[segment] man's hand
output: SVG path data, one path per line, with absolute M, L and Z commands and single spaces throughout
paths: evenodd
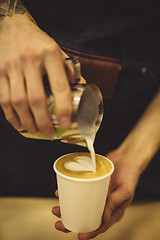
M 54 134 L 53 126 L 49 114 L 47 106 L 43 82 L 43 76 L 47 74 L 51 90 L 54 96 L 56 108 L 56 113 L 59 124 L 62 128 L 68 128 L 71 120 L 72 106 L 72 99 L 71 92 L 67 75 L 73 75 L 72 67 L 68 67 L 66 72 L 66 65 L 71 63 L 64 63 L 65 55 L 55 41 L 44 32 L 34 23 L 30 19 L 27 14 L 15 15 L 11 17 L 6 17 L 0 27 L 0 103 L 4 111 L 7 120 L 18 130 L 25 128 L 32 134 L 36 134 L 39 132 L 43 133 L 48 138 L 52 138 Z M 69 68 L 71 72 L 67 72 Z
M 100 228 L 92 232 L 84 233 L 79 233 L 78 236 L 79 239 L 90 239 L 95 237 L 101 233 L 103 233 L 115 223 L 119 221 L 122 217 L 127 207 L 132 201 L 134 196 L 135 190 L 139 177 L 139 172 L 137 168 L 132 165 L 132 160 L 128 162 L 128 158 L 127 154 L 126 156 L 115 150 L 115 151 L 111 152 L 105 156 L 111 159 L 114 164 L 115 168 L 115 170 L 111 178 L 109 192 L 108 191 L 108 196 L 106 202 L 101 225 Z M 70 232 L 66 229 L 65 229 L 63 224 L 61 221 L 57 221 L 55 225 L 56 229 L 65 232 Z M 54 206 L 52 211 L 55 216 L 60 217 L 60 209 L 57 205 L 55 208 Z M 56 196 L 58 196 L 58 191 L 56 191 Z
M 90 239 L 95 237 L 99 234 L 104 232 L 114 224 L 120 220 L 124 214 L 126 207 L 132 202 L 137 184 L 140 176 L 151 160 L 160 147 L 160 92 L 159 90 L 137 123 L 128 135 L 120 145 L 117 149 L 111 152 L 106 155 L 113 163 L 115 167 L 114 173 L 112 175 L 107 199 L 100 228 L 92 232 L 88 233 L 79 233 L 78 235 L 79 239 Z M 61 221 L 58 221 L 55 226 L 59 230 L 65 232 L 69 232 L 64 227 Z M 53 207 L 52 213 L 60 218 L 60 207 Z M 56 192 L 56 196 L 58 196 L 58 192 Z

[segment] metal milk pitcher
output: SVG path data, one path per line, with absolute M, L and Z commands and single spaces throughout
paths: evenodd
M 96 133 L 102 121 L 103 115 L 103 99 L 101 93 L 99 89 L 96 85 L 92 84 L 77 84 L 72 86 L 71 85 L 71 89 L 73 97 L 73 105 L 72 122 L 68 130 L 61 128 L 58 124 L 56 116 L 56 112 L 55 107 L 54 98 L 49 88 L 46 88 L 46 92 L 47 102 L 50 114 L 54 127 L 55 131 L 55 135 L 53 139 L 48 139 L 40 133 L 37 135 L 33 135 L 25 130 L 19 132 L 25 137 L 37 139 L 54 140 L 58 139 L 66 143 L 81 145 L 86 147 L 86 143 L 84 138 L 83 133 L 89 134 L 91 130 L 95 129 Z
M 66 58 L 65 61 L 71 62 L 74 72 L 74 76 L 75 82 L 71 86 L 73 105 L 72 122 L 68 130 L 61 128 L 58 124 L 56 116 L 56 111 L 55 107 L 54 98 L 50 90 L 49 86 L 48 79 L 44 77 L 44 84 L 46 95 L 48 107 L 51 119 L 54 126 L 55 132 L 55 137 L 51 140 L 59 139 L 64 142 L 84 146 L 86 146 L 86 142 L 84 138 L 84 133 L 89 135 L 92 130 L 96 133 L 101 123 L 103 115 L 103 99 L 101 93 L 99 89 L 96 85 L 92 84 L 80 84 L 78 83 L 81 77 L 81 69 L 80 63 L 77 59 L 73 58 Z M 50 140 L 40 133 L 37 135 L 33 135 L 26 131 L 28 130 L 23 130 L 19 132 L 24 136 L 29 138 Z

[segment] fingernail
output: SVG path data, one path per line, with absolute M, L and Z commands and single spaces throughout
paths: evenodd
M 40 134 L 39 133 L 39 130 L 35 130 L 35 129 L 31 131 L 31 134 L 36 135 Z
M 23 129 L 22 125 L 19 123 L 17 124 L 14 125 L 14 126 L 18 131 L 22 131 Z
M 59 125 L 63 128 L 65 129 L 69 128 L 70 125 L 70 121 L 69 117 L 65 116 L 63 118 L 62 116 L 59 122 Z
M 45 131 L 44 134 L 47 138 L 51 139 L 55 136 L 54 135 L 53 131 Z
M 53 209 L 52 207 L 52 212 L 55 216 L 56 212 L 54 208 Z

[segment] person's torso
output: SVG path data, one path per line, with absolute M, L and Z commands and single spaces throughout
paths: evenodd
M 159 31 L 160 17 L 159 12 L 160 6 L 160 2 L 156 0 L 142 0 L 128 1 L 124 0 L 120 1 L 116 0 L 110 1 L 103 0 L 95 1 L 81 1 L 77 3 L 77 1 L 47 0 L 48 1 L 37 0 L 29 1 L 23 0 L 24 4 L 28 9 L 37 22 L 39 26 L 58 42 L 58 43 L 67 47 L 72 46 L 73 49 L 95 54 L 122 59 L 126 57 L 127 51 L 132 52 L 128 54 L 138 54 L 140 58 L 145 58 L 148 53 L 152 55 L 152 52 L 157 52 L 157 48 L 160 44 L 160 29 Z

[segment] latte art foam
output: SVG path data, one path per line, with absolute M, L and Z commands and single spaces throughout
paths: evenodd
M 78 172 L 85 171 L 92 171 L 92 161 L 90 157 L 84 156 L 82 157 L 78 156 L 80 157 L 76 157 L 75 156 L 74 161 L 69 161 L 65 162 L 64 167 L 69 170 L 72 171 L 77 171 L 75 172 L 80 171 Z
M 57 162 L 56 165 L 57 170 L 64 175 L 76 178 L 86 179 L 93 178 L 97 178 L 103 176 L 107 174 L 112 170 L 112 166 L 110 162 L 104 157 L 96 154 L 96 172 L 93 172 L 92 169 L 92 162 L 89 153 L 83 153 L 79 152 L 81 153 L 71 153 L 67 155 L 62 156 Z

